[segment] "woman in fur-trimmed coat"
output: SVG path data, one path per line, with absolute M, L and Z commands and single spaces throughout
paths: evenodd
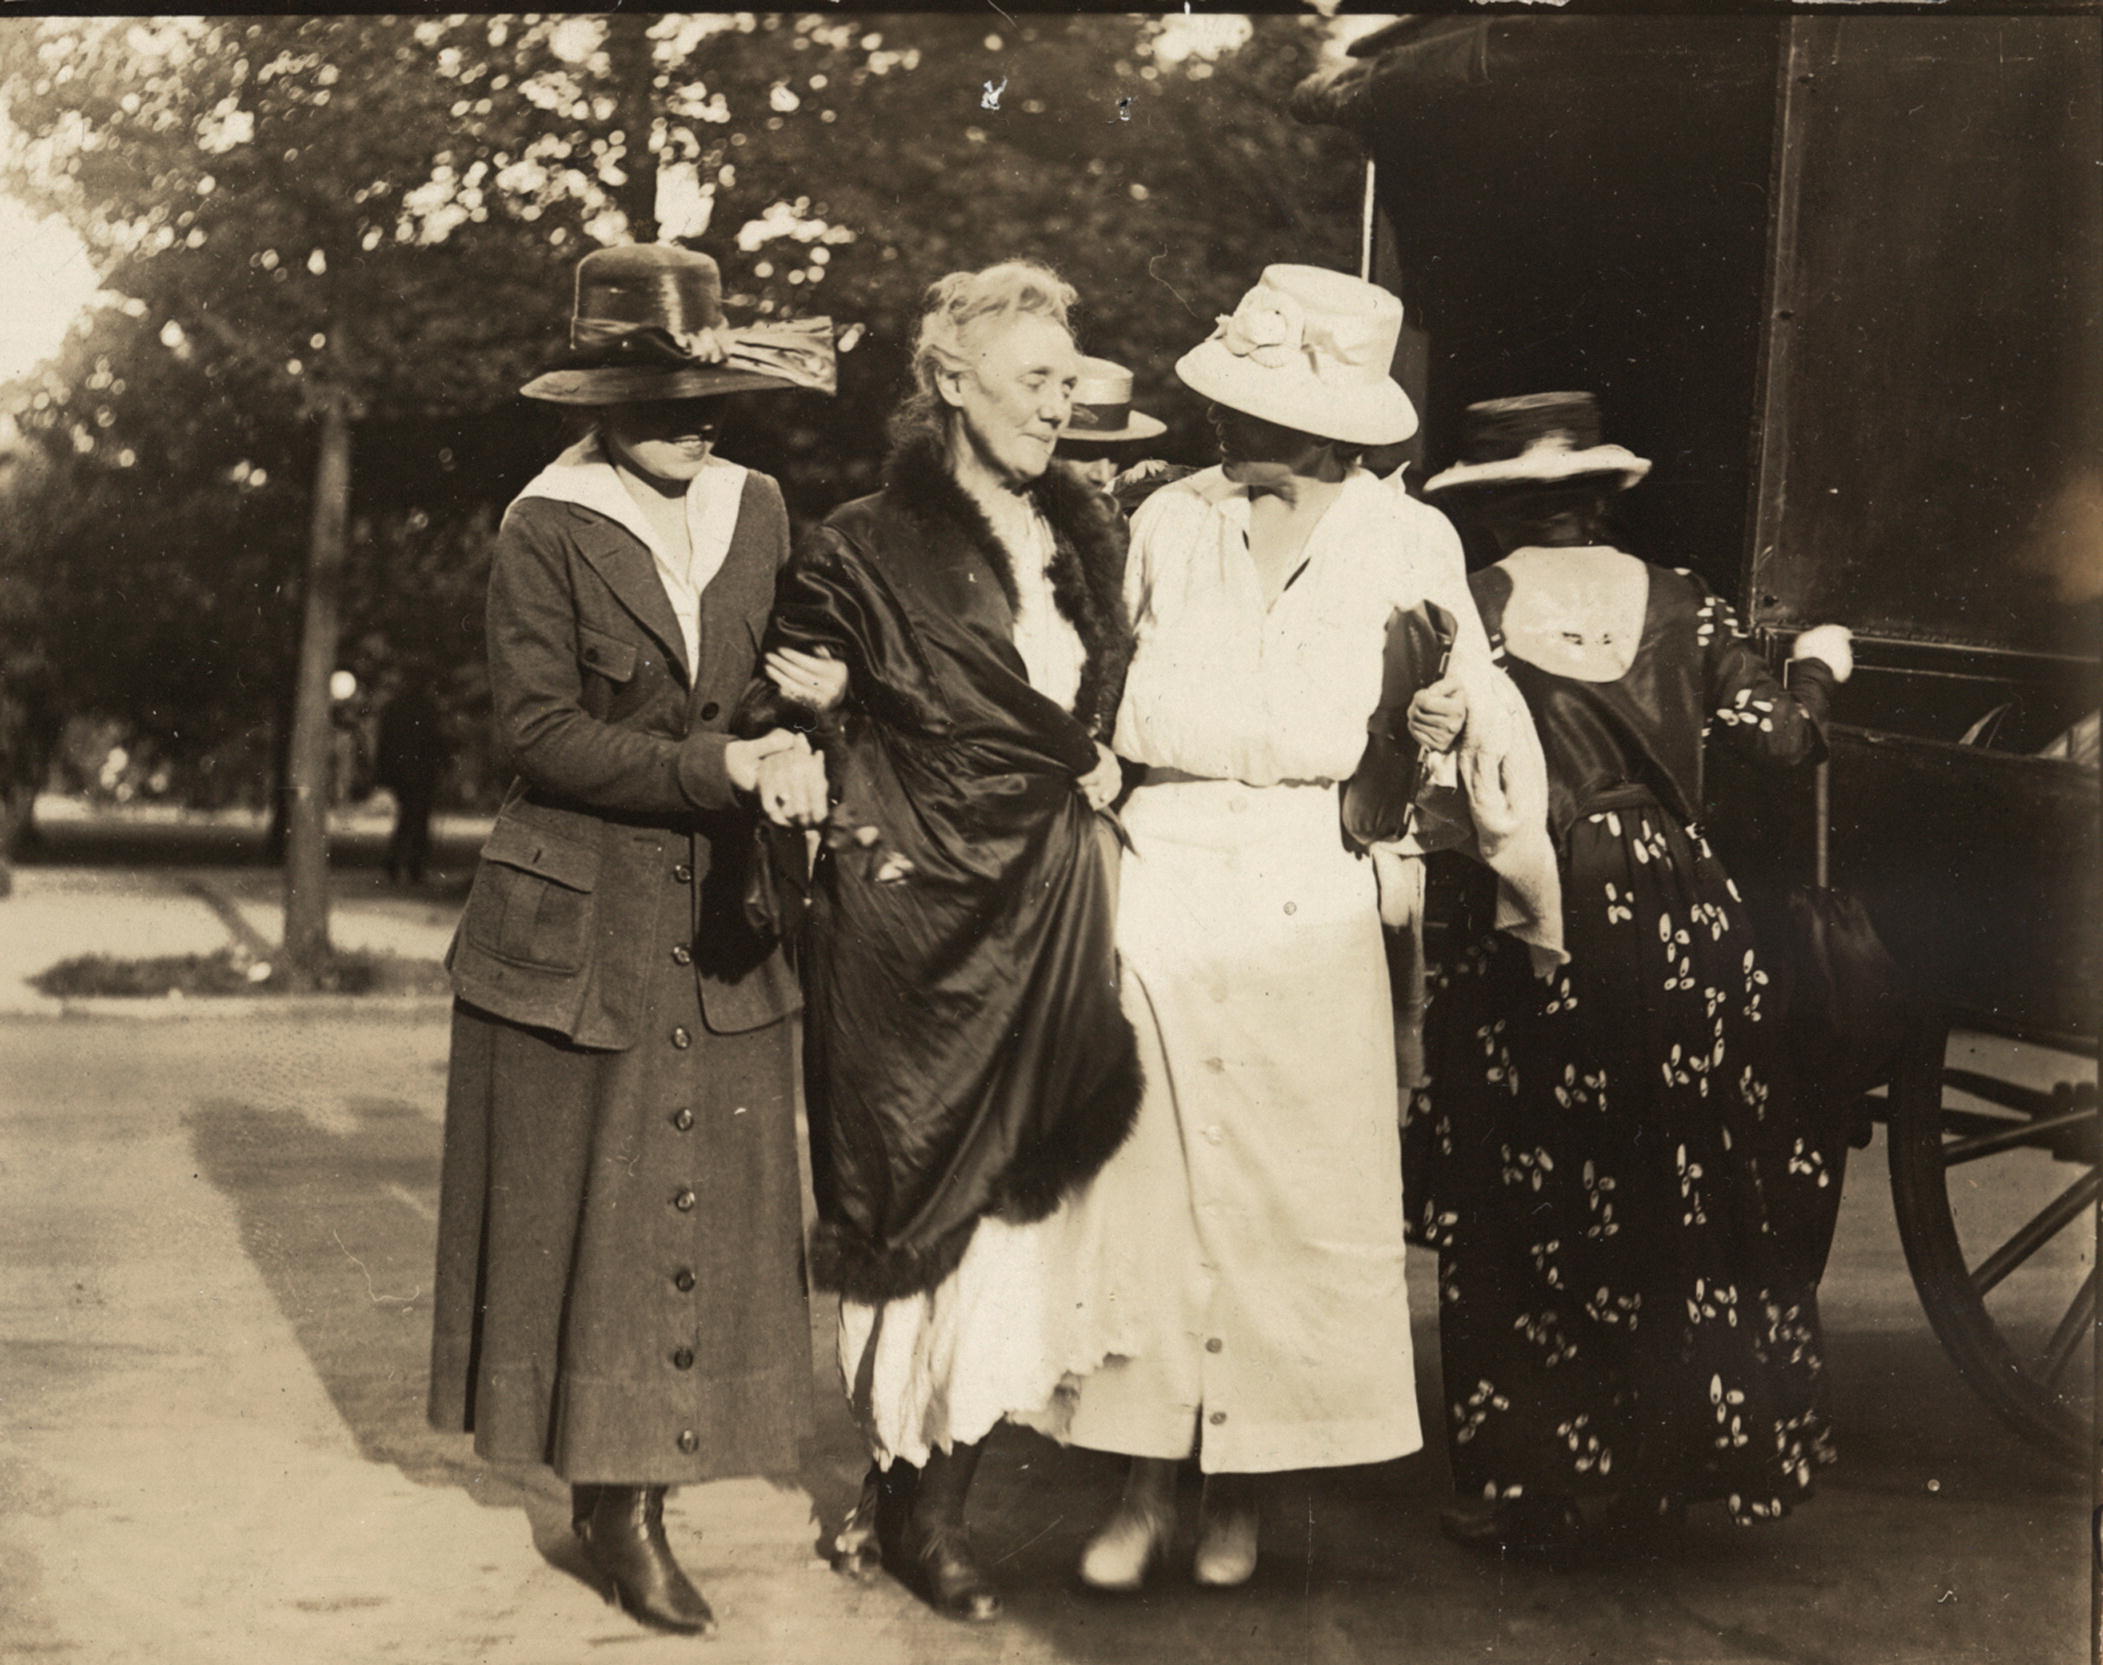
M 845 1383 L 895 1507 L 876 1522 L 885 1560 L 955 1617 L 991 1618 L 999 1602 L 964 1541 L 961 1512 L 981 1440 L 1003 1416 L 1042 1409 L 1072 1364 L 1050 1290 L 1063 1271 L 1044 1223 L 1126 1137 L 1140 1095 L 1134 1036 L 1120 1010 L 1113 939 L 1116 844 L 1106 809 L 1121 780 L 1103 738 L 1118 706 L 1131 641 L 1120 596 L 1125 533 L 1116 507 L 1052 455 L 1078 373 L 1065 284 L 1041 267 L 1011 263 L 933 286 L 914 361 L 920 393 L 903 411 L 884 489 L 834 511 L 796 561 L 778 597 L 769 663 L 785 694 L 824 703 L 815 669 L 828 659 L 846 667 L 846 701 L 823 724 L 836 832 L 817 872 L 806 957 L 807 1065 L 819 1223 L 812 1256 L 815 1281 L 843 1295 L 839 1354 Z

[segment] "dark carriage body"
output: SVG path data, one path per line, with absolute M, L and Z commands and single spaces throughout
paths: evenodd
M 1864 891 L 1920 989 L 1969 1013 L 2089 1036 L 2095 1032 L 2096 775 L 2027 757 L 2096 706 L 2103 588 L 2103 19 L 2072 11 L 2019 17 L 1506 17 L 1407 19 L 1361 41 L 1351 62 L 1302 86 L 1295 113 L 1359 131 L 1374 172 L 1371 274 L 1401 293 L 1416 331 L 1401 370 L 1425 414 L 1423 461 L 1445 463 L 1468 401 L 1562 386 L 1596 390 L 1614 437 L 1657 464 L 1621 512 L 1629 548 L 1701 572 L 1779 647 L 1808 624 L 1835 619 L 1857 630 L 1860 673 L 1840 694 L 1832 783 L 1835 872 Z M 1725 767 L 1716 776 L 1747 877 L 1779 884 L 1808 872 L 1810 792 Z
M 1599 394 L 1610 436 L 1656 462 L 1650 480 L 1622 501 L 1621 540 L 1648 559 L 1692 568 L 1729 595 L 1775 652 L 1815 622 L 1852 625 L 1859 670 L 1837 696 L 1826 817 L 1831 881 L 1861 895 L 1915 998 L 1908 1042 L 1882 1099 L 1901 1235 L 1927 1315 L 1960 1368 L 1995 1408 L 2033 1439 L 2078 1461 L 2089 1450 L 2098 1141 L 2094 1064 L 2099 1005 L 2098 771 L 2048 751 L 2097 710 L 2103 625 L 2103 20 L 2085 5 L 2016 16 L 1511 16 L 1404 19 L 1359 42 L 1351 60 L 1299 88 L 1296 114 L 1356 129 L 1370 159 L 1367 273 L 1400 292 L 1414 327 L 1396 368 L 1426 416 L 1420 459 L 1431 470 L 1450 462 L 1462 408 L 1473 400 L 1566 387 Z M 1712 835 L 1757 903 L 1813 876 L 1819 823 L 1812 783 L 1760 775 L 1720 757 L 1711 779 Z M 1986 1223 L 1963 1215 L 1981 1180 L 2029 1200 Z

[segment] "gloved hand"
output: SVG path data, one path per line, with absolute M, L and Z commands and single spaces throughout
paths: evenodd
M 1846 683 L 1853 671 L 1852 630 L 1843 625 L 1828 623 L 1807 629 L 1798 635 L 1791 651 L 1791 659 L 1818 659 L 1830 667 L 1837 682 Z

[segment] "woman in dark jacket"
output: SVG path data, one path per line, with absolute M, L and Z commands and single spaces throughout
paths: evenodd
M 1728 605 L 1691 574 L 1650 565 L 1610 545 L 1604 506 L 1650 465 L 1601 437 L 1589 395 L 1545 394 L 1472 407 L 1468 461 L 1431 480 L 1425 491 L 1486 525 L 1506 555 L 1472 580 L 1490 639 L 1532 711 L 1546 758 L 1570 964 L 1545 981 L 1487 929 L 1463 944 L 1431 1004 L 1431 1079 L 1405 1131 L 1405 1169 L 1414 1234 L 1440 1251 L 1440 1331 L 1452 1476 L 1468 1506 L 1448 1513 L 1447 1532 L 1471 1544 L 1564 1553 L 1674 1519 L 1684 1503 L 1717 1498 L 1739 1522 L 1778 1519 L 1831 1457 L 1816 1303 L 1817 1257 L 1838 1203 L 1837 1164 L 1817 1120 L 1778 1072 L 1768 974 L 1741 897 L 1699 830 L 1705 742 L 1711 731 L 1778 766 L 1816 760 L 1831 685 L 1852 669 L 1846 630 L 1824 625 L 1799 636 L 1787 687 L 1745 640 Z
M 819 1225 L 812 1254 L 815 1280 L 842 1293 L 840 1367 L 878 1466 L 868 1500 L 885 1559 L 954 1617 L 992 1618 L 999 1599 L 964 1537 L 964 1504 L 983 1438 L 1001 1418 L 1045 1410 L 1074 1359 L 1060 1330 L 1058 1206 L 1126 1137 L 1140 1094 L 1134 1037 L 1120 1010 L 1113 940 L 1114 830 L 1102 815 L 1121 782 L 1104 737 L 1117 708 L 1131 643 L 1121 599 L 1124 522 L 1113 504 L 1053 456 L 1080 368 L 1066 318 L 1073 291 L 1043 267 L 1014 263 L 944 278 L 930 290 L 914 354 L 918 393 L 902 411 L 883 491 L 835 510 L 791 569 L 776 615 L 774 669 L 785 690 L 824 703 L 809 675 L 822 657 L 845 667 L 848 695 L 824 742 L 838 801 L 831 851 L 818 868 L 806 964 L 807 1064 Z
M 793 978 L 739 906 L 753 835 L 748 797 L 762 787 L 779 820 L 823 800 L 822 771 L 804 743 L 783 732 L 735 740 L 725 726 L 752 680 L 789 528 L 775 481 L 713 455 L 723 395 L 767 388 L 832 386 L 829 324 L 725 329 L 715 262 L 675 247 L 600 250 L 579 264 L 570 356 L 525 389 L 528 396 L 595 410 L 596 427 L 528 486 L 505 517 L 492 569 L 487 630 L 494 718 L 518 774 L 486 844 L 449 962 L 457 995 L 446 1119 L 430 1413 L 438 1427 L 473 1430 L 477 1452 L 495 1462 L 546 1463 L 573 1486 L 575 1528 L 616 1599 L 645 1622 L 688 1632 L 713 1628 L 709 1607 L 670 1554 L 661 1514 L 668 1484 L 793 1467 L 810 1376 L 792 1093 Z

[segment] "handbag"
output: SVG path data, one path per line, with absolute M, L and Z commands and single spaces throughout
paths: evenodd
M 1849 1142 L 1859 1147 L 1867 1144 L 1870 1128 L 1860 1101 L 1871 1088 L 1890 1080 L 1905 1027 L 1906 1003 L 1902 974 L 1858 895 L 1829 885 L 1830 763 L 1820 762 L 1814 774 L 1815 817 L 1814 883 L 1793 888 L 1785 899 L 1790 984 L 1784 1026 L 1802 1083 L 1847 1120 Z
M 1415 606 L 1396 608 L 1386 626 L 1380 700 L 1367 723 L 1368 739 L 1360 762 L 1342 789 L 1342 825 L 1347 841 L 1359 848 L 1400 839 L 1410 830 L 1422 767 L 1421 751 L 1407 728 L 1408 709 L 1416 694 L 1445 676 L 1458 628 L 1453 614 L 1438 603 L 1427 600 Z

